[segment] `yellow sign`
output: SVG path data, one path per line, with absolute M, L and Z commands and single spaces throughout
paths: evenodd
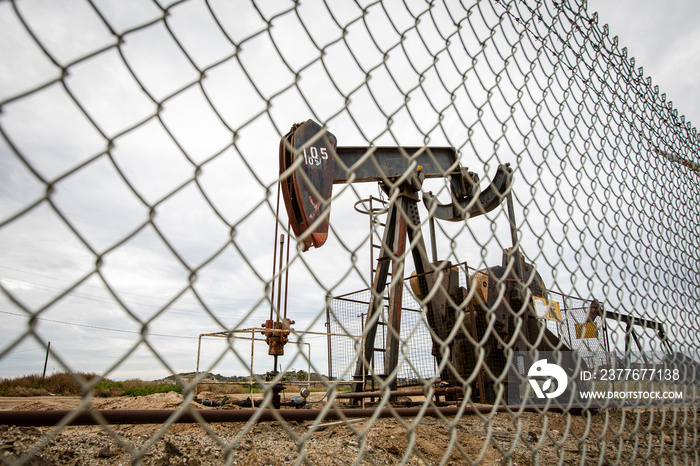
M 576 338 L 579 339 L 598 338 L 598 329 L 593 322 L 586 322 L 582 324 L 575 324 L 575 328 Z
M 559 303 L 554 301 L 548 301 L 542 298 L 532 296 L 533 306 L 535 310 L 535 313 L 538 318 L 546 319 L 561 322 L 562 320 L 561 314 L 560 307 Z

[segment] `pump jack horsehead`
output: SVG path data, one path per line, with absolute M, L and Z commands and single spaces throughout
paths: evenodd
M 390 203 L 373 285 L 373 297 L 385 296 L 390 263 L 395 274 L 402 274 L 407 238 L 416 269 L 410 285 L 420 301 L 431 331 L 433 357 L 437 358 L 442 383 L 463 385 L 467 379 L 472 380 L 472 392 L 480 402 L 495 402 L 497 395 L 494 379 L 503 373 L 507 359 L 505 350 L 524 350 L 535 347 L 540 351 L 566 350 L 556 336 L 537 320 L 529 295 L 547 299 L 546 290 L 541 278 L 530 264 L 525 264 L 518 250 L 511 197 L 512 171 L 508 165 L 499 165 L 491 183 L 483 192 L 479 192 L 479 177 L 460 165 L 455 149 L 448 147 L 338 147 L 336 137 L 316 122 L 310 120 L 293 126 L 280 142 L 279 159 L 282 194 L 292 229 L 303 250 L 321 247 L 327 240 L 332 184 L 377 182 L 383 191 L 395 200 Z M 458 269 L 447 261 L 437 261 L 434 236 L 432 240 L 433 260 L 429 260 L 421 230 L 418 203 L 423 181 L 428 178 L 444 178 L 449 179 L 452 203 L 443 205 L 430 193 L 422 193 L 422 200 L 432 216 L 445 221 L 460 221 L 487 213 L 507 201 L 514 247 L 503 252 L 503 264 L 476 272 L 467 282 L 469 287 L 476 287 L 474 294 L 459 285 Z M 390 283 L 384 373 L 394 390 L 399 356 L 403 279 L 394 279 Z M 375 338 L 383 299 L 372 299 L 366 318 L 363 353 L 356 365 L 354 391 L 365 391 L 362 380 L 369 380 L 368 370 L 375 352 Z M 440 364 L 444 357 L 449 357 L 449 364 Z

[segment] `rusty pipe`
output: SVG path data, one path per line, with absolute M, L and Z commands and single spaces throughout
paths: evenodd
M 463 415 L 481 413 L 485 414 L 497 412 L 540 412 L 546 409 L 556 412 L 563 410 L 543 406 L 499 405 L 482 405 L 460 407 L 456 406 L 432 408 L 398 408 L 366 409 L 362 408 L 332 409 L 323 414 L 321 409 L 283 409 L 279 410 L 261 409 L 219 410 L 197 410 L 197 414 L 207 423 L 230 422 L 247 422 L 256 415 L 256 422 L 277 421 L 277 416 L 287 421 L 337 419 L 353 417 L 357 418 L 374 416 L 381 417 L 414 417 L 418 415 L 433 417 Z M 199 423 L 198 418 L 194 416 L 192 408 L 181 412 L 173 410 L 82 410 L 76 413 L 72 411 L 0 411 L 0 425 L 29 426 L 52 426 L 61 423 L 68 425 L 97 425 L 102 423 L 102 419 L 109 424 L 161 424 L 172 420 L 178 423 Z M 577 405 L 568 408 L 569 412 L 581 411 L 600 407 Z

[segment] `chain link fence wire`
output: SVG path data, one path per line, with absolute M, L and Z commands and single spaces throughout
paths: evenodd
M 111 458 L 144 465 L 183 456 L 187 463 L 434 464 L 587 464 L 698 463 L 697 372 L 699 353 L 700 139 L 695 127 L 685 120 L 581 1 L 235 1 L 200 0 L 107 2 L 102 0 L 0 1 L 0 174 L 0 311 L 3 323 L 0 374 L 5 379 L 40 371 L 46 349 L 50 372 L 67 372 L 82 386 L 82 395 L 52 427 L 30 430 L 4 425 L 0 462 L 10 464 L 65 463 L 82 454 L 69 424 L 85 410 L 112 447 Z M 589 399 L 566 404 L 509 403 L 515 352 L 578 350 L 577 369 L 596 367 L 597 354 L 629 361 L 632 353 L 657 354 L 662 368 L 682 368 L 683 379 L 663 387 L 684 392 L 681 400 L 624 400 L 602 408 Z M 106 418 L 94 388 L 105 380 L 168 378 L 182 387 L 182 395 L 158 424 L 140 436 Z M 328 220 L 328 236 L 306 252 L 310 230 L 294 236 L 280 185 L 290 180 L 309 186 L 308 165 L 339 157 L 342 147 L 353 147 L 379 173 L 367 183 L 356 164 L 337 169 L 331 197 L 310 189 L 320 207 L 312 229 Z M 258 391 L 204 406 L 197 385 L 213 373 L 254 378 Z M 279 144 L 292 125 L 312 119 L 320 125 L 322 135 L 304 147 L 281 142 L 294 163 L 279 171 Z M 321 388 L 299 402 L 288 388 L 279 399 L 279 383 L 307 368 Z M 440 147 L 455 149 L 453 166 L 422 181 L 418 160 L 436 161 Z M 381 164 L 378 147 L 403 148 L 405 172 L 389 176 Z M 482 196 L 499 167 L 508 182 L 488 213 Z M 203 417 L 213 410 L 249 416 L 238 423 L 218 424 Z M 234 338 L 244 328 L 269 342 L 251 358 L 251 343 Z M 198 444 L 175 424 L 183 412 L 192 412 Z M 224 333 L 201 352 L 197 353 L 198 335 Z M 46 407 L 28 401 L 19 408 L 33 414 Z M 304 421 L 292 413 L 311 413 Z

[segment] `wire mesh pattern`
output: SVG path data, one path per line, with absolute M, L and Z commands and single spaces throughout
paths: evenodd
M 684 392 L 682 401 L 617 404 L 614 408 L 508 405 L 507 366 L 515 351 L 583 351 L 590 360 L 600 351 L 662 352 L 693 375 L 700 356 L 700 242 L 700 140 L 696 128 L 686 121 L 581 1 L 299 1 L 131 0 L 16 1 L 0 1 L 0 186 L 0 305 L 4 337 L 0 345 L 0 376 L 13 378 L 42 363 L 45 349 L 54 371 L 69 372 L 82 386 L 80 406 L 24 448 L 2 449 L 1 464 L 30 464 L 70 435 L 66 424 L 95 401 L 95 387 L 105 378 L 173 378 L 182 388 L 181 403 L 147 439 L 129 440 L 94 409 L 91 418 L 122 450 L 123 460 L 151 465 L 151 452 L 182 413 L 190 408 L 217 457 L 201 452 L 203 462 L 472 464 L 556 462 L 586 464 L 699 463 L 697 377 L 670 386 Z M 256 410 L 270 410 L 274 426 L 262 430 L 256 413 L 224 432 L 198 414 L 197 383 L 211 372 L 253 377 L 262 391 Z M 304 167 L 340 158 L 341 147 L 356 148 L 362 161 L 336 170 L 332 195 L 325 197 L 311 187 L 318 214 L 312 229 L 328 221 L 328 237 L 293 233 L 294 220 L 280 206 L 291 199 L 279 187 L 293 179 L 312 183 Z M 307 366 L 317 374 L 326 396 L 310 396 L 313 417 L 301 427 L 275 406 L 277 382 Z M 281 142 L 292 125 L 312 119 L 323 129 L 308 147 Z M 358 425 L 341 402 L 371 388 L 376 409 Z M 192 378 L 198 334 L 229 333 L 201 362 L 200 376 Z M 268 342 L 269 356 L 251 358 L 250 344 L 233 341 L 235 332 L 252 328 Z M 376 194 L 387 217 L 370 223 L 352 207 Z M 407 169 L 389 176 L 379 157 L 381 147 L 396 148 Z M 272 432 L 284 456 L 243 447 Z M 344 430 L 323 447 L 317 435 L 333 415 Z M 392 404 L 403 384 L 419 388 L 404 400 L 416 411 L 401 411 Z M 440 154 L 456 154 L 449 170 L 418 166 L 419 156 L 437 166 Z M 505 191 L 491 196 L 489 179 L 497 171 Z M 536 306 L 558 302 L 560 315 L 536 313 Z M 370 183 L 360 171 L 363 161 L 380 168 Z M 290 153 L 291 168 L 279 170 L 279 147 Z M 367 341 L 382 350 L 370 357 L 362 351 Z
M 334 297 L 331 307 L 330 320 L 330 358 L 333 363 L 329 367 L 330 377 L 338 379 L 351 379 L 357 362 L 361 346 L 364 323 L 364 318 L 371 305 L 372 295 L 371 290 L 362 290 L 356 292 Z M 403 362 L 398 370 L 397 377 L 400 386 L 416 385 L 434 377 L 436 372 L 435 358 L 430 353 L 432 344 L 427 322 L 422 317 L 419 304 L 408 289 L 404 287 L 403 306 L 401 317 L 401 330 L 405 344 L 399 350 L 399 360 Z M 373 360 L 372 373 L 386 375 L 383 353 L 385 352 L 387 339 L 386 334 L 387 310 L 385 305 L 379 321 L 380 334 L 375 341 L 379 352 Z M 347 337 L 339 336 L 347 333 Z

